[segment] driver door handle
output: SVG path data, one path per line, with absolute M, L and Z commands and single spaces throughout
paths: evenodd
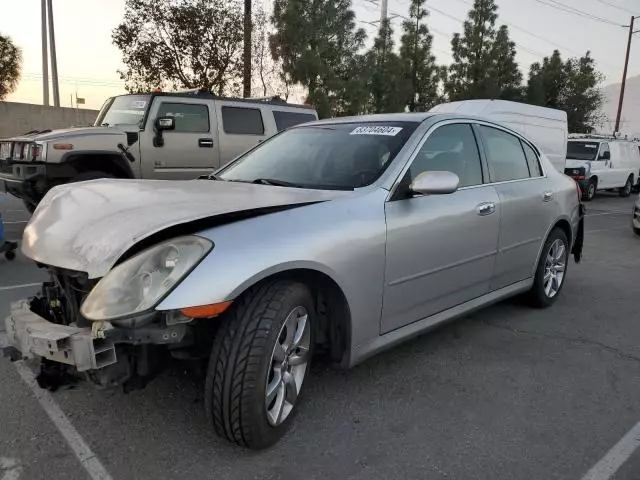
M 477 210 L 478 215 L 484 216 L 489 215 L 495 212 L 495 203 L 491 202 L 483 202 L 476 207 L 476 212 Z
M 202 138 L 198 140 L 198 143 L 199 147 L 208 148 L 212 148 L 214 144 L 213 139 L 209 138 Z

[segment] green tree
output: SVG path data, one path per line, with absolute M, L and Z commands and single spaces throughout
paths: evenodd
M 20 77 L 22 62 L 22 57 L 20 49 L 16 46 L 8 36 L 4 36 L 0 34 L 0 100 L 2 100 L 16 89 Z
M 566 75 L 564 63 L 558 50 L 554 50 L 553 54 L 549 57 L 545 57 L 541 63 L 537 62 L 531 65 L 530 69 L 526 95 L 527 102 L 534 105 L 547 106 L 551 108 L 562 108 L 563 104 L 563 97 L 566 83 Z
M 410 90 L 410 84 L 403 71 L 403 63 L 399 56 L 394 52 L 393 30 L 390 25 L 389 20 L 385 20 L 382 25 L 371 50 L 366 54 L 367 76 L 367 88 L 369 96 L 367 111 L 371 113 L 386 113 L 401 112 L 405 110 Z
M 542 62 L 533 64 L 530 69 L 527 90 L 527 99 L 528 103 L 567 111 L 569 131 L 573 133 L 588 133 L 594 130 L 602 120 L 599 112 L 604 100 L 603 94 L 599 87 L 603 77 L 597 70 L 593 59 L 588 51 L 582 58 L 569 58 L 565 63 L 562 59 L 560 53 L 556 49 L 550 57 L 545 57 Z
M 507 26 L 503 25 L 498 30 L 492 46 L 491 57 L 492 67 L 490 71 L 490 77 L 493 83 L 489 86 L 491 98 L 499 98 L 509 100 L 521 100 L 523 96 L 522 85 L 523 78 L 516 62 L 516 52 L 515 43 L 510 40 Z
M 299 83 L 308 89 L 308 100 L 317 110 L 320 117 L 325 117 L 348 110 L 351 94 L 358 91 L 361 87 L 353 86 L 349 89 L 344 83 L 355 83 L 361 74 L 353 68 L 361 67 L 361 62 L 356 58 L 364 43 L 366 36 L 364 30 L 356 29 L 355 15 L 351 8 L 351 0 L 275 0 L 272 21 L 276 30 L 270 37 L 271 52 L 275 60 L 282 62 L 284 74 L 294 82 Z
M 492 71 L 492 50 L 496 33 L 495 24 L 497 17 L 497 7 L 493 0 L 475 0 L 473 8 L 469 11 L 468 18 L 464 23 L 464 30 L 463 35 L 456 33 L 451 41 L 453 61 L 449 68 L 449 74 L 445 89 L 450 101 L 479 98 L 490 98 L 493 90 L 493 80 L 488 73 Z
M 410 111 L 427 111 L 442 99 L 438 92 L 441 77 L 440 70 L 431 51 L 433 38 L 426 24 L 428 13 L 424 6 L 426 0 L 412 0 L 409 12 L 409 19 L 403 22 L 403 34 L 401 38 L 400 55 L 403 65 L 403 72 L 410 85 L 407 102 Z
M 242 72 L 243 8 L 237 0 L 220 0 L 213 2 L 209 0 L 126 0 L 124 20 L 112 33 L 113 42 L 122 52 L 126 70 L 119 72 L 129 92 L 148 91 L 156 87 L 185 88 L 206 88 L 221 94 L 239 89 Z

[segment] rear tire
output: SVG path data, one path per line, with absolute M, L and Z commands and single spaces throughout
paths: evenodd
M 205 381 L 205 404 L 207 415 L 217 434 L 236 444 L 254 449 L 266 448 L 276 443 L 287 431 L 295 414 L 303 381 L 308 374 L 315 336 L 315 308 L 311 293 L 305 285 L 290 281 L 274 281 L 264 283 L 243 294 L 223 317 L 220 329 L 216 334 Z
M 551 306 L 557 299 L 560 294 L 565 282 L 568 264 L 570 246 L 566 235 L 562 229 L 556 227 L 551 232 L 548 237 L 542 250 L 540 258 L 536 269 L 533 286 L 527 294 L 529 303 L 536 308 L 545 308 Z
M 629 197 L 631 193 L 633 185 L 633 177 L 634 176 L 630 175 L 627 180 L 624 186 L 619 189 L 619 195 L 624 198 Z

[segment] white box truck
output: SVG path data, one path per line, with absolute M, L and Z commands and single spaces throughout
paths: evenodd
M 566 112 L 560 110 L 503 100 L 470 100 L 446 103 L 435 106 L 429 111 L 440 113 L 455 113 L 484 118 L 500 123 L 520 133 L 535 143 L 540 150 L 545 154 L 557 170 L 564 173 L 566 160 L 568 133 L 568 125 Z

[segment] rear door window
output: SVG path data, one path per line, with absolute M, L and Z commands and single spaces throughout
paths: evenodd
M 307 113 L 303 113 L 283 111 L 274 110 L 273 114 L 277 129 L 278 132 L 302 123 L 308 122 L 316 120 L 316 118 L 313 114 Z
M 221 108 L 223 129 L 225 133 L 229 134 L 250 135 L 264 135 L 264 126 L 262 116 L 260 109 L 252 108 L 224 106 Z
M 528 164 L 519 138 L 502 130 L 496 128 L 480 125 L 479 127 L 482 137 L 488 162 L 493 173 L 493 182 L 502 182 L 529 178 L 530 177 Z

